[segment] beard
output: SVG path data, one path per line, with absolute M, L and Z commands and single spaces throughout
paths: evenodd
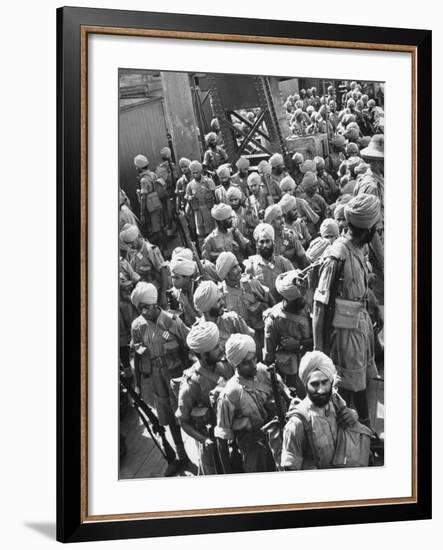
M 277 175 L 281 175 L 283 172 L 283 167 L 277 167 L 275 168 L 275 172 Z
M 219 306 L 214 306 L 216 307 L 212 307 L 208 312 L 209 316 L 214 317 L 212 318 L 221 316 L 224 310 L 223 306 L 217 307 Z
M 296 221 L 298 217 L 298 213 L 288 212 L 285 217 L 287 223 L 290 224 L 291 224 Z
M 322 394 L 318 394 L 314 392 L 308 391 L 310 390 L 307 391 L 309 398 L 316 407 L 323 408 L 329 403 L 332 395 L 332 387 L 329 392 Z
M 286 303 L 284 307 L 285 310 L 290 313 L 294 313 L 294 314 L 298 312 L 305 307 L 305 301 L 304 297 L 301 296 L 291 301 Z
M 364 245 L 365 244 L 369 244 L 372 240 L 374 236 L 376 231 L 376 227 L 375 226 L 368 230 L 363 240 Z
M 263 259 L 268 260 L 273 256 L 274 250 L 274 246 L 272 246 L 268 248 L 262 248 L 258 250 L 258 252 Z

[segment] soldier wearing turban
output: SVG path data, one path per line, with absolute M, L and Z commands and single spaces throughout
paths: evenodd
M 215 442 L 210 426 L 214 427 L 216 423 L 216 413 L 214 405 L 219 392 L 235 371 L 226 363 L 221 362 L 223 355 L 223 350 L 220 342 L 219 331 L 216 324 L 212 322 L 201 322 L 192 327 L 187 338 L 187 344 L 190 350 L 195 354 L 197 361 L 187 370 L 183 373 L 178 392 L 178 406 L 175 414 L 183 430 L 196 441 L 198 457 L 198 475 L 210 475 L 223 473 L 221 469 L 217 466 Z
M 372 434 L 367 428 L 356 423 L 357 415 L 355 411 L 347 407 L 345 403 L 336 392 L 337 373 L 333 361 L 326 355 L 319 351 L 312 351 L 305 354 L 301 360 L 299 371 L 300 378 L 306 389 L 306 397 L 299 403 L 291 407 L 287 415 L 289 419 L 284 429 L 281 462 L 283 468 L 289 470 L 304 470 L 329 468 L 334 467 L 334 461 L 338 431 L 339 426 L 355 430 L 359 433 Z M 311 435 L 306 434 L 305 425 L 310 427 Z M 311 449 L 308 454 L 305 449 Z M 307 443 L 308 437 L 311 443 Z
M 249 173 L 249 169 L 250 163 L 248 158 L 244 157 L 240 157 L 236 162 L 236 166 L 238 170 L 232 177 L 232 182 L 234 185 L 239 187 L 245 197 L 247 197 L 249 194 L 247 183 Z
M 230 187 L 232 183 L 231 180 L 231 172 L 229 164 L 223 164 L 218 167 L 216 171 L 218 183 L 215 190 L 215 200 L 217 204 L 222 203 L 228 204 L 227 191 Z
M 273 177 L 273 169 L 269 161 L 262 160 L 257 166 L 258 172 L 261 177 L 264 189 L 269 203 L 276 202 L 280 199 L 281 195 L 281 191 L 279 185 L 280 177 L 278 178 Z
M 311 221 L 307 221 L 307 227 L 312 237 L 315 237 L 318 233 L 319 224 L 326 216 L 328 208 L 328 205 L 324 198 L 318 192 L 319 185 L 317 176 L 315 173 L 308 171 L 305 174 L 301 184 L 301 189 L 304 191 L 300 197 L 306 201 L 311 209 L 318 217 L 318 222 L 314 223 Z
M 135 351 L 136 376 L 139 386 L 142 373 L 151 378 L 155 406 L 160 425 L 168 427 L 174 443 L 178 458 L 169 465 L 165 475 L 172 476 L 186 464 L 189 460 L 185 450 L 180 428 L 175 417 L 177 402 L 171 386 L 171 380 L 182 376 L 184 369 L 187 365 L 188 348 L 186 342 L 189 330 L 181 320 L 174 314 L 163 310 L 158 303 L 158 290 L 152 283 L 138 282 L 131 295 L 131 300 L 140 314 L 133 322 L 131 328 L 131 334 L 132 346 Z
M 369 426 L 369 415 L 366 389 L 367 377 L 377 375 L 373 352 L 373 326 L 367 309 L 368 293 L 368 268 L 364 256 L 364 250 L 373 237 L 381 214 L 380 202 L 375 196 L 362 194 L 355 197 L 345 204 L 344 213 L 348 226 L 348 232 L 343 236 L 336 239 L 329 249 L 327 257 L 321 268 L 318 285 L 314 295 L 314 305 L 313 320 L 315 349 L 330 354 L 334 364 L 338 365 L 341 379 L 339 383 L 339 389 L 344 399 L 349 403 L 352 395 L 361 422 Z M 328 305 L 334 307 L 334 315 L 333 326 L 325 326 L 325 309 Z M 331 289 L 335 286 L 340 278 L 339 294 L 334 304 L 330 304 Z M 331 336 L 335 341 L 332 347 Z
M 270 407 L 273 396 L 271 380 L 268 370 L 263 364 L 257 363 L 254 339 L 246 335 L 233 333 L 229 338 L 226 344 L 226 355 L 229 362 L 236 370 L 235 374 L 227 383 L 220 394 L 217 406 L 217 422 L 214 432 L 216 437 L 224 473 L 232 473 L 232 468 L 229 459 L 228 442 L 234 440 L 240 450 L 244 472 L 263 472 L 276 470 L 275 463 L 265 435 L 260 430 L 272 417 L 274 413 Z M 279 387 L 284 392 L 284 386 L 279 378 Z M 241 410 L 241 417 L 237 412 Z
M 192 252 L 187 248 L 182 250 L 191 252 L 191 258 L 183 256 L 183 252 L 173 255 L 169 264 L 169 268 L 173 287 L 167 291 L 167 297 L 169 309 L 177 312 L 180 317 L 187 326 L 192 326 L 198 317 L 198 313 L 195 309 L 193 303 L 194 279 L 197 269 L 192 257 Z
M 296 388 L 298 397 L 304 396 L 305 392 L 298 376 L 298 367 L 300 358 L 304 351 L 312 348 L 312 336 L 311 321 L 305 308 L 305 300 L 301 293 L 298 279 L 299 271 L 293 269 L 278 276 L 275 283 L 276 290 L 282 299 L 264 314 L 265 328 L 265 343 L 264 350 L 266 363 L 270 364 L 275 362 L 278 371 L 288 385 Z
M 206 236 L 211 232 L 214 227 L 214 220 L 211 215 L 211 210 L 215 203 L 215 185 L 213 180 L 202 174 L 203 166 L 197 161 L 191 161 L 190 168 L 192 178 L 186 188 L 185 198 L 190 207 L 200 246 Z
M 209 132 L 205 137 L 206 144 L 208 148 L 204 153 L 203 164 L 205 170 L 214 173 L 219 166 L 226 163 L 228 161 L 228 157 L 226 152 L 218 143 L 218 138 L 216 132 Z
M 181 174 L 177 181 L 175 193 L 176 193 L 176 205 L 177 211 L 183 210 L 187 213 L 191 213 L 185 199 L 186 189 L 192 178 L 191 173 L 190 166 L 191 162 L 187 157 L 182 157 L 178 163 Z M 190 218 L 193 216 L 189 216 Z
M 243 318 L 233 311 L 226 311 L 222 292 L 221 288 L 212 281 L 203 281 L 198 287 L 194 294 L 194 306 L 202 315 L 200 322 L 207 321 L 211 321 L 215 323 L 219 329 L 221 344 L 223 348 L 230 334 L 236 332 L 249 335 L 254 337 L 254 330 L 249 327 Z
M 301 170 L 304 160 L 303 154 L 300 152 L 296 152 L 292 157 L 292 176 L 295 182 L 297 187 L 299 186 L 303 178 L 303 173 Z
M 318 184 L 319 193 L 325 200 L 329 204 L 333 203 L 339 195 L 339 189 L 335 181 L 330 174 L 326 172 L 325 167 L 325 161 L 322 157 L 318 156 L 314 158 L 316 165 L 316 172 Z
M 171 157 L 172 153 L 169 147 L 163 147 L 160 152 L 160 156 L 163 161 L 157 166 L 156 171 L 157 176 L 164 184 L 166 193 L 163 199 L 163 203 L 164 225 L 163 230 L 166 230 L 167 234 L 174 234 L 176 231 L 175 223 L 173 217 L 173 209 L 176 202 L 176 189 L 177 181 L 179 176 L 177 168 Z
M 166 291 L 168 284 L 168 280 L 167 265 L 159 248 L 143 238 L 140 234 L 138 227 L 127 223 L 122 229 L 120 233 L 120 240 L 126 244 L 129 248 L 127 258 L 131 267 L 139 276 L 142 281 L 152 283 L 159 290 L 160 302 L 163 306 L 166 304 Z
M 234 253 L 241 262 L 247 253 L 249 241 L 236 227 L 233 227 L 233 218 L 235 214 L 230 204 L 220 203 L 212 207 L 211 214 L 215 221 L 217 226 L 206 238 L 203 243 L 202 250 L 202 258 L 211 262 L 215 263 L 219 255 L 223 251 L 230 251 Z M 228 192 L 235 194 L 241 192 L 236 188 L 229 187 Z

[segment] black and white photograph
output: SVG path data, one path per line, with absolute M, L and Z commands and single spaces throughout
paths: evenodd
M 384 83 L 362 80 L 119 69 L 119 374 L 120 378 L 119 479 L 247 473 L 384 466 Z

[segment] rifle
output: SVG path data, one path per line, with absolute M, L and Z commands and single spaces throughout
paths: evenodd
M 185 244 L 192 250 L 199 272 L 202 278 L 206 278 L 206 273 L 200 259 L 196 244 L 192 241 L 188 225 L 187 226 L 186 215 L 182 210 L 175 214 L 177 214 L 179 225 L 181 229 Z
M 140 395 L 136 393 L 129 382 L 120 374 L 120 382 L 127 391 L 134 403 L 134 405 L 140 418 L 148 431 L 154 443 L 160 451 L 169 465 L 176 459 L 176 453 L 168 441 L 165 434 L 165 428 L 161 426 L 157 417 L 153 411 L 144 401 Z
M 273 364 L 268 367 L 268 371 L 270 375 L 273 394 L 276 407 L 278 425 L 281 436 L 283 436 L 283 429 L 286 422 L 286 418 L 279 389 L 277 377 L 275 364 Z
M 335 308 L 335 301 L 338 294 L 340 281 L 343 273 L 345 259 L 337 259 L 338 264 L 337 271 L 330 289 L 330 292 L 328 305 L 325 306 L 324 314 L 323 329 L 323 341 L 325 349 L 325 353 L 329 354 L 330 339 L 330 335 L 332 331 L 332 322 L 334 314 Z

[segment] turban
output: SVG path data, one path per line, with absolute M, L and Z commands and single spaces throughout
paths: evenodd
M 301 184 L 303 191 L 315 189 L 317 188 L 317 178 L 316 176 L 313 172 L 310 171 L 306 172 L 304 176 Z
M 348 128 L 345 133 L 345 137 L 350 140 L 354 140 L 358 139 L 359 135 L 359 131 L 357 129 L 353 128 Z
M 279 185 L 282 192 L 289 192 L 294 191 L 296 186 L 295 182 L 291 176 L 285 176 L 281 181 Z
M 236 265 L 238 265 L 238 261 L 236 257 L 232 252 L 224 251 L 218 257 L 216 261 L 216 270 L 218 275 L 221 280 L 224 280 L 226 276 L 232 268 Z
M 198 170 L 202 171 L 202 165 L 199 161 L 195 160 L 191 162 L 189 166 L 190 170 L 193 171 L 198 169 Z
M 169 159 L 171 158 L 171 151 L 169 147 L 163 147 L 160 152 L 161 157 L 163 157 Z
M 230 177 L 231 174 L 230 171 L 229 165 L 225 164 L 224 164 L 220 166 L 219 166 L 216 171 L 218 176 L 221 177 L 225 176 Z
M 242 192 L 240 188 L 236 186 L 233 185 L 229 187 L 226 194 L 228 200 L 232 197 L 241 200 L 242 196 Z
M 258 165 L 258 172 L 262 174 L 269 175 L 271 174 L 272 169 L 270 164 L 266 160 L 262 160 Z
M 361 149 L 368 147 L 371 140 L 371 137 L 369 136 L 364 136 L 360 138 L 358 143 Z
M 301 296 L 299 289 L 294 282 L 299 272 L 298 270 L 292 270 L 285 273 L 279 274 L 275 282 L 275 287 L 277 291 L 282 297 L 288 301 L 292 301 Z
M 331 140 L 331 144 L 336 147 L 341 147 L 345 145 L 346 141 L 343 135 L 337 135 Z
M 311 352 L 307 352 L 300 361 L 299 374 L 302 383 L 306 386 L 312 373 L 319 371 L 323 374 L 333 383 L 336 381 L 337 373 L 336 369 L 331 359 L 321 351 L 313 351 Z
M 172 258 L 179 257 L 185 258 L 185 259 L 189 260 L 193 260 L 193 254 L 192 250 L 187 248 L 181 247 L 177 247 L 173 250 L 172 254 Z
M 218 300 L 221 295 L 221 291 L 213 281 L 203 281 L 196 290 L 194 294 L 194 306 L 199 312 L 204 313 L 210 310 L 216 304 Z
M 215 349 L 219 342 L 219 330 L 216 324 L 212 322 L 199 322 L 192 327 L 186 339 L 187 344 L 190 349 L 198 353 L 208 352 Z
M 245 169 L 243 170 L 249 169 L 250 163 L 248 159 L 244 157 L 241 157 L 237 160 L 236 165 L 239 170 Z
M 266 208 L 264 215 L 264 222 L 267 223 L 271 224 L 277 217 L 282 215 L 283 213 L 281 208 L 279 204 L 272 204 Z
M 292 195 L 286 194 L 281 199 L 279 203 L 278 203 L 280 207 L 283 214 L 285 214 L 297 207 L 297 202 L 296 198 Z
M 120 233 L 120 238 L 123 242 L 128 243 L 130 243 L 136 240 L 140 233 L 138 227 L 135 225 L 129 224 L 125 224 L 122 229 Z
M 314 160 L 305 160 L 302 166 L 301 167 L 301 172 L 304 173 L 311 172 L 315 172 L 317 168 L 316 163 Z
M 354 106 L 355 106 L 355 102 L 354 99 L 350 98 L 352 99 L 348 99 L 347 103 L 347 107 Z
M 294 117 L 292 117 L 296 119 L 299 118 L 303 113 L 303 112 L 302 108 L 297 108 L 294 114 Z M 298 107 L 300 107 L 302 106 L 302 102 L 300 101 L 296 103 L 299 103 Z
M 139 282 L 134 289 L 131 294 L 131 301 L 134 306 L 138 308 L 140 303 L 150 304 L 152 305 L 157 303 L 158 293 L 157 288 L 153 284 L 144 282 Z
M 251 336 L 243 334 L 232 334 L 228 339 L 226 343 L 225 350 L 226 356 L 229 362 L 235 367 L 242 363 L 242 362 L 250 352 L 256 352 L 256 345 L 254 340 Z
M 334 210 L 334 215 L 335 219 L 342 218 L 344 218 L 344 213 L 345 203 L 337 203 Z
M 353 128 L 359 131 L 359 126 L 357 122 L 351 121 L 347 126 L 347 128 L 348 130 Z
M 180 167 L 185 166 L 189 167 L 191 163 L 191 162 L 188 158 L 184 157 L 182 157 L 179 161 L 179 165 Z
M 346 153 L 351 157 L 351 156 L 355 156 L 359 154 L 359 148 L 357 144 L 352 142 L 348 144 L 347 144 L 345 148 Z
M 228 219 L 233 216 L 233 211 L 231 206 L 227 204 L 222 203 L 215 205 L 211 210 L 211 214 L 214 219 L 220 221 Z
M 253 173 L 249 174 L 247 181 L 248 186 L 252 185 L 251 184 L 256 182 L 256 183 L 260 185 L 261 183 L 261 179 L 260 175 L 256 172 L 251 172 Z
M 373 195 L 361 193 L 352 198 L 346 205 L 345 210 L 345 217 L 347 222 L 359 228 L 369 229 L 375 225 L 379 220 L 381 212 L 381 207 L 380 200 Z
M 273 242 L 275 239 L 275 231 L 273 227 L 269 224 L 267 223 L 259 223 L 254 230 L 253 234 L 253 238 L 257 241 L 263 236 L 270 238 Z
M 317 155 L 314 159 L 314 160 L 316 164 L 316 168 L 325 168 L 325 161 L 322 157 L 318 156 Z
M 134 163 L 136 167 L 141 168 L 147 167 L 149 165 L 149 161 L 146 156 L 140 154 L 135 157 L 134 158 Z
M 353 156 L 349 158 L 347 162 L 349 168 L 354 168 L 358 166 L 362 161 L 361 157 L 357 156 Z
M 211 139 L 217 139 L 217 136 L 215 132 L 209 132 L 205 137 L 205 141 L 207 145 Z
M 335 220 L 331 218 L 327 218 L 321 223 L 320 228 L 320 233 L 321 237 L 323 237 L 328 233 L 333 233 L 334 236 L 337 237 L 339 236 L 339 229 L 337 224 Z
M 297 163 L 303 163 L 304 159 L 302 154 L 300 152 L 296 152 L 292 157 L 292 160 Z
M 219 129 L 219 123 L 218 118 L 213 118 L 211 121 L 210 125 L 213 130 L 218 129 Z
M 269 163 L 271 166 L 273 168 L 280 165 L 284 164 L 283 158 L 281 154 L 277 153 L 273 155 L 272 155 L 269 160 Z
M 171 273 L 178 275 L 188 276 L 192 276 L 195 272 L 196 267 L 194 261 L 185 258 L 177 254 L 171 261 L 169 266 Z
M 313 239 L 310 244 L 308 250 L 306 251 L 306 255 L 311 262 L 316 261 L 325 251 L 330 245 L 329 240 L 322 237 L 318 237 Z

